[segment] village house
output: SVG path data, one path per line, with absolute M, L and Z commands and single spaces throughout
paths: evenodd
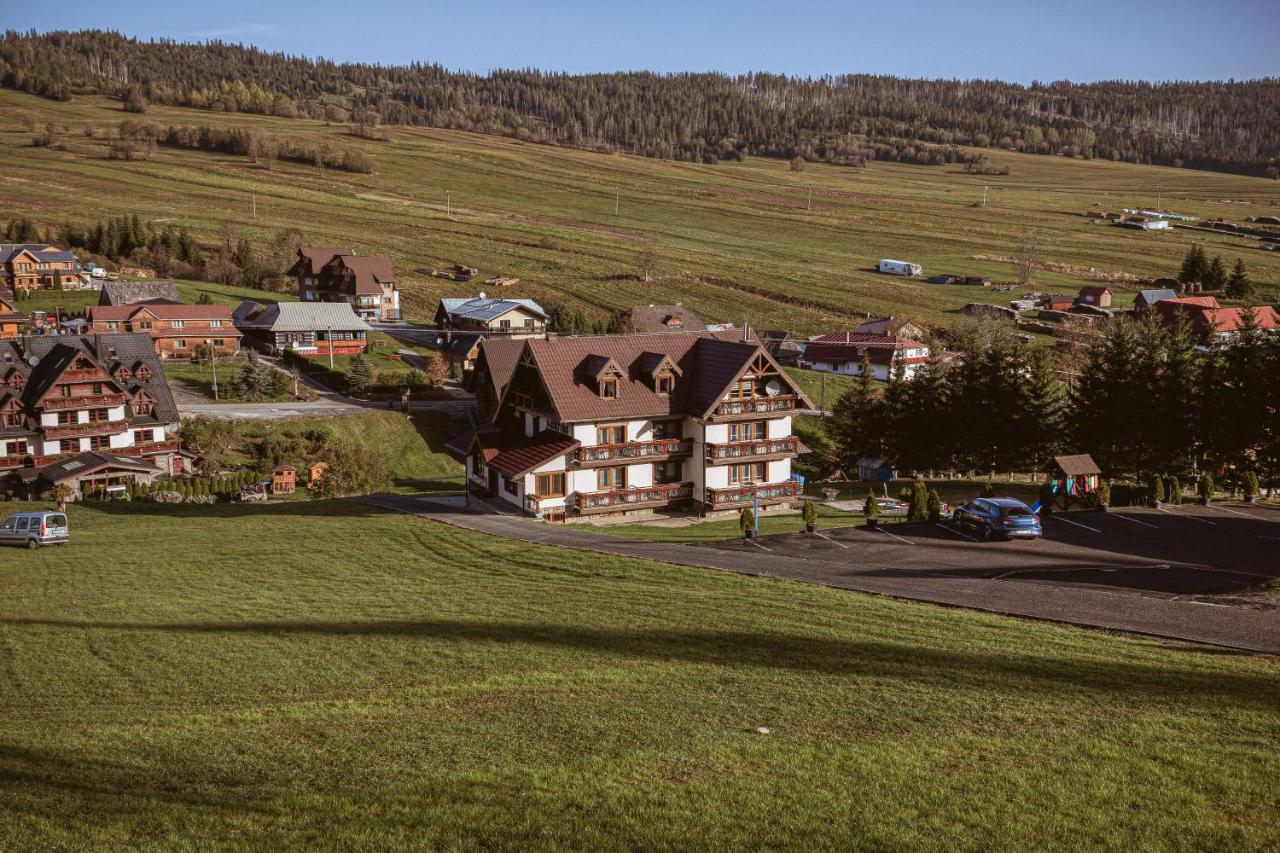
M 791 473 L 791 460 L 806 450 L 791 431 L 793 414 L 813 406 L 755 338 L 733 330 L 617 336 L 590 336 L 525 340 L 504 384 L 506 348 L 499 357 L 486 340 L 477 370 L 500 391 L 500 403 L 484 425 L 449 442 L 449 451 L 465 461 L 469 495 L 552 521 L 598 520 L 642 517 L 665 511 L 729 514 L 754 505 L 765 511 L 786 507 L 800 495 Z
M 1098 308 L 1110 308 L 1112 304 L 1112 293 L 1109 288 L 1102 286 L 1084 286 L 1079 290 L 1076 302 L 1081 305 L 1086 305 Z
M 489 336 L 504 336 L 518 338 L 540 336 L 546 333 L 547 314 L 535 300 L 525 299 L 490 298 L 483 291 L 475 298 L 445 298 L 440 300 L 435 317 L 435 323 L 438 328 L 454 332 L 479 332 Z
M 369 321 L 396 321 L 401 319 L 400 302 L 400 288 L 391 259 L 385 256 L 359 256 L 353 250 L 334 247 L 306 246 L 299 248 L 296 261 L 286 274 L 297 277 L 300 299 L 305 302 L 348 303 L 360 318 Z
M 1158 288 L 1154 289 L 1144 289 L 1139 291 L 1134 300 L 1134 311 L 1140 313 L 1152 307 L 1157 303 L 1164 300 L 1174 299 L 1178 297 L 1177 291 L 1171 288 Z
M 78 287 L 79 263 L 74 253 L 44 243 L 20 244 L 0 244 L 0 285 L 10 290 L 30 292 L 36 290 L 58 288 L 63 280 Z
M 16 301 L 13 293 L 0 287 L 0 338 L 8 338 L 17 336 L 20 332 L 21 328 L 29 319 L 27 315 L 18 311 L 16 307 Z
M 86 317 L 91 331 L 108 333 L 127 332 L 143 334 L 152 338 L 156 352 L 162 358 L 193 358 L 203 346 L 219 354 L 233 354 L 239 352 L 241 332 L 235 327 L 230 307 L 225 305 L 192 305 L 151 302 L 142 304 L 89 306 L 86 310 Z
M 150 467 L 145 476 L 181 475 L 186 472 L 186 460 L 177 443 L 178 412 L 150 338 L 139 334 L 109 334 L 105 335 L 28 337 L 0 340 L 0 478 L 19 495 L 34 485 L 45 467 L 61 461 L 75 480 L 77 466 L 64 460 L 90 451 L 110 457 L 126 457 Z M 81 459 L 87 477 L 90 464 L 118 468 L 111 460 Z
M 923 342 L 890 334 L 873 334 L 852 332 L 830 333 L 807 342 L 801 362 L 802 367 L 820 371 L 848 375 L 862 375 L 864 363 L 869 364 L 872 378 L 887 381 L 900 367 L 904 378 L 910 379 L 929 359 L 929 348 Z
M 774 359 L 784 366 L 797 366 L 803 354 L 803 345 L 795 339 L 791 332 L 784 330 L 757 330 L 756 334 L 762 344 Z
M 1270 305 L 1245 308 L 1222 308 L 1214 296 L 1191 296 L 1160 300 L 1153 308 L 1160 314 L 1161 323 L 1167 327 L 1175 326 L 1180 316 L 1188 322 L 1192 334 L 1206 347 L 1229 345 L 1247 322 L 1247 317 L 1250 312 L 1256 325 L 1263 332 L 1276 333 L 1280 328 L 1280 316 Z
M 346 303 L 304 302 L 288 302 L 263 305 L 248 299 L 233 312 L 234 325 L 244 335 L 244 342 L 270 355 L 278 355 L 287 351 L 309 357 L 356 355 L 365 352 L 369 327 Z
M 99 296 L 98 304 L 102 306 L 116 306 L 161 303 L 178 304 L 182 301 L 173 282 L 167 279 L 141 281 L 125 280 L 103 282 Z

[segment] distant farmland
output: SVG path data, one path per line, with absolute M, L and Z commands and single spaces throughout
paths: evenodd
M 502 292 L 598 311 L 654 302 L 682 302 L 712 321 L 743 321 L 807 333 L 844 326 L 864 312 L 898 314 L 930 324 L 949 324 L 954 310 L 971 301 L 1007 301 L 1007 294 L 891 278 L 872 272 L 877 258 L 890 257 L 923 263 L 926 275 L 944 272 L 1013 280 L 1012 267 L 975 257 L 1008 254 L 1028 231 L 1038 230 L 1046 261 L 1144 276 L 1172 274 L 1189 245 L 1198 240 L 1229 263 L 1242 256 L 1267 300 L 1280 299 L 1280 256 L 1259 251 L 1254 240 L 1185 230 L 1156 235 L 1092 224 L 1081 215 L 1087 209 L 1162 205 L 1186 214 L 1234 219 L 1280 210 L 1280 183 L 1258 178 L 988 151 L 990 165 L 1010 167 L 1009 176 L 968 175 L 960 165 L 936 167 L 873 163 L 862 169 L 809 165 L 800 173 L 773 159 L 709 166 L 577 151 L 461 132 L 390 127 L 388 142 L 356 138 L 345 125 L 152 107 L 143 118 L 154 123 L 259 128 L 274 137 L 362 153 L 374 159 L 375 174 L 354 174 L 277 161 L 270 171 L 242 156 L 160 147 L 148 161 L 109 160 L 104 135 L 86 136 L 87 125 L 106 131 L 126 116 L 114 101 L 91 96 L 60 103 L 0 90 L 0 219 L 27 214 L 43 225 L 69 220 L 86 223 L 124 212 L 189 226 L 208 244 L 224 223 L 263 242 L 283 227 L 298 227 L 313 241 L 392 255 L 407 282 L 405 305 L 411 318 L 426 319 L 439 296 L 473 293 L 484 285 L 452 283 L 413 273 L 416 268 L 468 263 L 488 275 L 518 275 L 521 283 Z M 1043 271 L 1035 279 L 1042 290 L 1072 291 L 1086 279 Z M 58 148 L 33 147 L 27 119 L 54 125 Z M 657 259 L 655 283 L 640 282 L 637 255 L 651 240 Z M 257 219 L 250 218 L 251 193 L 256 199 Z

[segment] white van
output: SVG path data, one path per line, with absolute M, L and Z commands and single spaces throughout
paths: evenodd
M 14 514 L 5 519 L 0 525 L 0 544 L 17 544 L 33 549 L 46 545 L 66 545 L 69 538 L 69 528 L 65 513 L 52 511 L 38 511 Z
M 887 274 L 906 276 L 918 276 L 922 274 L 922 267 L 918 264 L 896 260 L 888 259 L 880 259 L 878 266 L 879 272 Z

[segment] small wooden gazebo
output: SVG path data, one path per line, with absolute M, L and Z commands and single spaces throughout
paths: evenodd
M 1050 473 L 1050 484 L 1054 495 L 1063 510 L 1067 510 L 1073 501 L 1082 504 L 1086 503 L 1089 496 L 1096 492 L 1099 484 L 1101 471 L 1089 454 L 1054 456 L 1055 469 Z

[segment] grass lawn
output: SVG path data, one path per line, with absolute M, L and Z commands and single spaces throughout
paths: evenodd
M 65 549 L 3 552 L 0 572 L 0 848 L 501 848 L 862 849 L 953 848 L 1265 849 L 1279 845 L 1280 670 L 1270 658 L 1183 647 L 792 584 L 509 542 L 359 506 L 317 500 L 269 507 L 116 505 L 70 509 L 73 543 Z
M 817 408 L 830 411 L 840 396 L 859 381 L 858 377 L 823 372 L 795 367 L 786 367 L 785 371 L 805 393 Z M 884 383 L 873 383 L 880 386 Z
M 212 369 L 209 364 L 167 359 L 162 362 L 163 371 L 170 381 L 214 401 L 212 386 Z M 219 390 L 218 402 L 243 402 L 235 392 L 233 381 L 243 368 L 247 358 L 244 354 L 234 359 L 220 357 L 217 365 Z M 280 402 L 300 399 L 289 392 L 260 400 L 254 402 Z M 314 393 L 300 382 L 299 389 L 304 399 L 314 399 Z

